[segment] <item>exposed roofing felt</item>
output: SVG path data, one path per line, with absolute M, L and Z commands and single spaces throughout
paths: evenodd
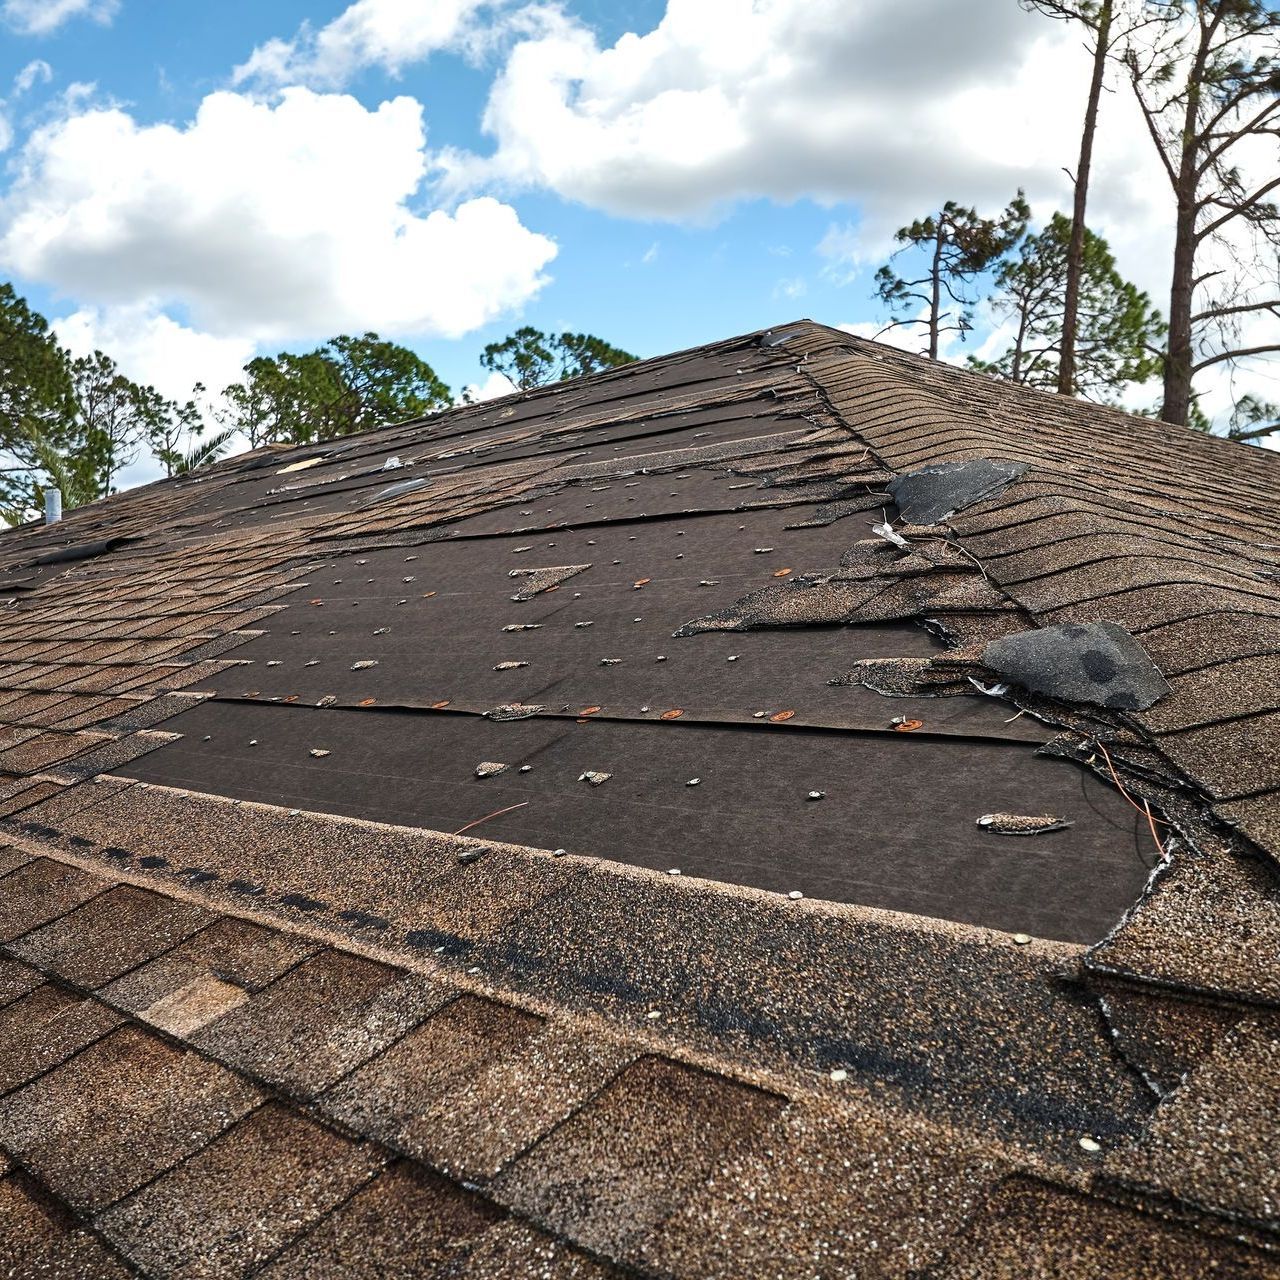
M 1279 459 L 1262 451 L 983 379 L 804 322 L 330 444 L 260 451 L 0 536 L 0 993 L 0 1273 L 50 1276 L 863 1277 L 1280 1275 L 1280 898 Z

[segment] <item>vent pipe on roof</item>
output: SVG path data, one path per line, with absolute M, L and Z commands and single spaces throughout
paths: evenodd
M 45 523 L 50 524 L 58 522 L 62 519 L 62 495 L 60 489 L 52 488 L 44 491 Z

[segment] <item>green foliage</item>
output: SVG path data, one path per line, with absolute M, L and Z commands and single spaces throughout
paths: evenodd
M 1076 394 L 1101 401 L 1113 398 L 1126 384 L 1143 382 L 1161 372 L 1159 344 L 1166 329 L 1147 296 L 1120 276 L 1106 241 L 1085 228 L 1084 236 L 1074 374 Z M 1056 212 L 1042 231 L 1024 238 L 1015 255 L 1002 262 L 996 271 L 993 304 L 996 313 L 1014 323 L 1014 338 L 1004 353 L 989 363 L 970 357 L 969 365 L 986 373 L 1049 390 L 1057 388 L 1063 326 L 1071 219 Z
M 245 434 L 252 448 L 275 441 L 302 443 L 348 435 L 445 408 L 451 403 L 450 392 L 426 362 L 406 348 L 369 333 L 356 337 L 340 335 L 310 353 L 258 357 L 244 366 L 245 379 L 225 389 L 226 408 L 221 417 L 222 427 Z
M 95 459 L 85 451 L 65 452 L 37 426 L 27 427 L 22 453 L 31 461 L 25 486 L 0 503 L 0 519 L 11 525 L 21 524 L 36 517 L 43 509 L 45 491 L 54 489 L 61 490 L 63 509 L 69 509 L 89 503 L 101 496 L 101 476 Z
M 94 478 L 94 498 L 105 496 L 112 491 L 112 482 L 118 471 L 135 460 L 142 442 L 149 438 L 159 399 L 153 388 L 138 386 L 121 374 L 112 359 L 99 350 L 90 355 L 76 359 L 70 365 L 75 416 L 73 430 L 77 459 L 83 461 Z
M 933 359 L 938 357 L 940 336 L 947 332 L 958 332 L 962 340 L 972 328 L 972 311 L 978 300 L 977 281 L 1023 237 L 1031 213 L 1021 189 L 998 218 L 981 218 L 974 209 L 948 200 L 940 210 L 899 229 L 894 237 L 900 246 L 892 258 L 915 249 L 915 258 L 925 257 L 920 273 L 908 277 L 899 274 L 887 263 L 876 274 L 876 294 L 895 318 L 888 327 L 922 327 L 928 334 L 927 352 Z
M 487 345 L 480 358 L 481 365 L 488 370 L 503 374 L 521 391 L 554 382 L 589 375 L 634 361 L 637 357 L 592 335 L 566 332 L 554 337 L 526 325 L 500 342 Z
M 186 474 L 199 468 L 219 460 L 224 456 L 237 435 L 235 428 L 227 428 L 208 437 L 193 439 L 185 452 L 176 464 L 171 474 Z
M 49 449 L 66 451 L 72 445 L 71 424 L 74 416 L 68 356 L 59 348 L 44 318 L 30 308 L 8 282 L 0 285 L 0 453 L 6 455 L 0 473 L 0 503 L 6 508 L 28 508 L 35 504 L 34 480 L 40 468 L 40 456 Z
M 1227 437 L 1240 442 L 1259 443 L 1267 437 L 1280 432 L 1280 405 L 1246 394 L 1235 402 L 1227 429 Z

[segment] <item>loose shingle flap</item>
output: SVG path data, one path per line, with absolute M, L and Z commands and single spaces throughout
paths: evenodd
M 82 560 L 107 553 L 124 544 L 141 540 L 141 535 L 114 535 L 99 539 L 77 543 L 55 549 L 36 556 L 26 563 L 33 566 L 40 566 Z
M 930 525 L 946 519 L 956 512 L 994 495 L 1027 470 L 1027 463 L 979 459 L 930 465 L 897 477 L 888 486 L 903 520 L 911 524 Z
M 1027 690 L 1067 702 L 1090 703 L 1117 710 L 1145 710 L 1172 690 L 1138 641 L 1124 628 L 1110 621 L 1051 626 L 993 640 L 984 647 L 982 662 L 989 670 Z

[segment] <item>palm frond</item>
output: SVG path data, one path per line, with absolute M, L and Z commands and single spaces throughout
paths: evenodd
M 200 467 L 219 460 L 224 454 L 237 433 L 236 428 L 228 428 L 194 444 L 178 462 L 175 468 L 175 474 L 186 474 Z

